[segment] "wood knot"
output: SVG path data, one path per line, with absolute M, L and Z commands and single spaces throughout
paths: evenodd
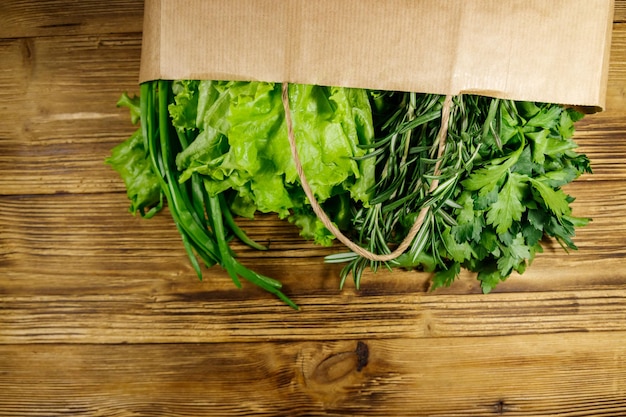
M 502 400 L 498 400 L 500 401 L 497 401 L 494 407 L 496 414 L 504 414 L 507 410 L 507 408 L 505 402 Z
M 366 343 L 359 341 L 355 351 L 357 359 L 357 366 L 356 368 L 359 373 L 368 363 L 369 357 L 369 349 Z
M 359 341 L 354 351 L 346 351 L 332 354 L 327 357 L 318 364 L 312 374 L 311 379 L 318 383 L 325 384 L 333 383 L 345 378 L 355 370 L 359 372 L 368 364 L 369 356 L 369 349 L 366 343 Z

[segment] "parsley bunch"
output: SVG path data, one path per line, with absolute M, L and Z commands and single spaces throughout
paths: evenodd
M 478 168 L 462 181 L 456 199 L 459 206 L 453 213 L 457 224 L 449 228 L 452 238 L 448 240 L 459 245 L 448 251 L 450 255 L 446 270 L 436 275 L 434 285 L 446 285 L 461 265 L 477 273 L 483 291 L 488 292 L 514 272 L 523 273 L 536 254 L 542 252 L 542 238 L 555 238 L 564 249 L 577 249 L 572 239 L 575 234 L 575 227 L 585 226 L 590 220 L 572 216 L 570 204 L 575 200 L 561 189 L 584 173 L 592 173 L 588 157 L 576 152 L 577 145 L 573 139 L 574 123 L 582 117 L 582 113 L 553 104 L 539 104 L 496 100 L 490 106 L 495 115 L 486 127 Z

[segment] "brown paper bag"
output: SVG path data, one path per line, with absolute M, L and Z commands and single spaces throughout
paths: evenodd
M 155 79 L 191 79 L 258 80 L 448 94 L 474 93 L 494 97 L 584 106 L 597 110 L 604 109 L 614 4 L 612 0 L 167 0 L 146 0 L 140 82 Z

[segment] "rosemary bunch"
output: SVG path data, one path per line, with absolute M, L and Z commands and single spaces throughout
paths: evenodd
M 448 130 L 449 138 L 437 169 L 438 132 L 441 126 L 443 96 L 429 94 L 386 92 L 372 92 L 374 120 L 384 121 L 376 126 L 378 140 L 369 146 L 370 152 L 363 158 L 376 158 L 376 178 L 375 193 L 368 205 L 361 207 L 355 212 L 353 220 L 355 241 L 372 252 L 387 254 L 403 239 L 423 207 L 429 208 L 420 231 L 405 254 L 390 262 L 372 261 L 353 252 L 328 256 L 327 262 L 348 262 L 341 272 L 341 286 L 350 274 L 359 288 L 363 271 L 369 268 L 376 271 L 383 265 L 410 268 L 419 267 L 434 271 L 435 265 L 443 266 L 443 261 L 438 259 L 436 250 L 425 251 L 426 248 L 434 248 L 438 242 L 438 224 L 455 224 L 449 210 L 457 207 L 452 198 L 459 180 L 471 167 L 480 145 L 475 143 L 476 132 L 483 131 L 477 122 L 476 108 L 477 104 L 470 96 L 455 97 L 450 116 Z M 431 184 L 436 178 L 440 184 L 430 193 Z

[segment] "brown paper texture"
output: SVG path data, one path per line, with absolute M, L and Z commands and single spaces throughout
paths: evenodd
M 447 94 L 472 93 L 501 98 L 555 103 L 604 109 L 614 4 L 613 0 L 245 0 L 146 0 L 140 82 L 156 79 L 192 79 L 257 80 Z

